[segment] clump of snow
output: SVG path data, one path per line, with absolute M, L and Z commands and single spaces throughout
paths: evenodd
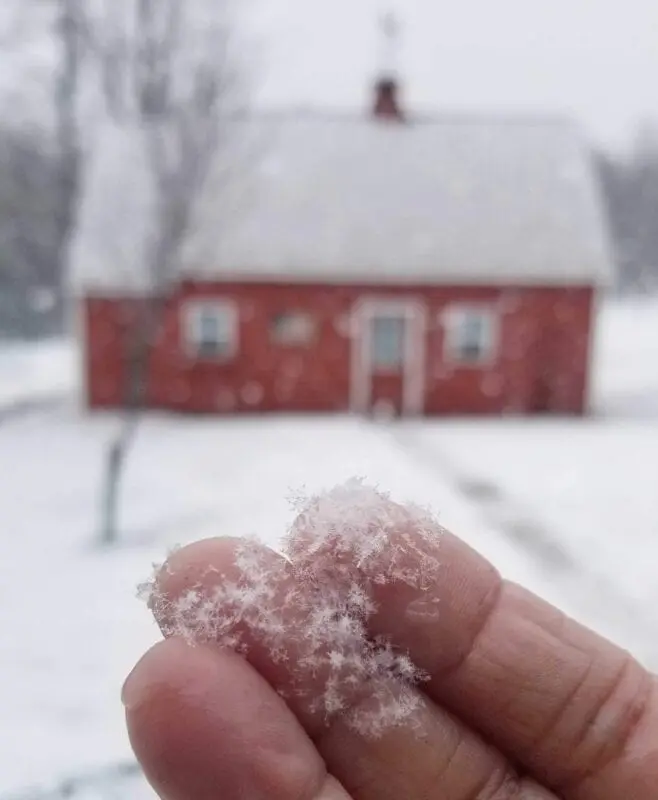
M 359 479 L 353 479 L 328 492 L 308 498 L 303 493 L 292 499 L 298 515 L 284 544 L 296 574 L 303 580 L 322 581 L 344 588 L 361 579 L 378 585 L 395 580 L 423 589 L 435 579 L 438 566 L 435 555 L 437 533 L 440 529 L 431 513 L 417 505 L 402 505 L 392 501 L 389 495 Z
M 285 539 L 284 552 L 279 556 L 255 540 L 242 540 L 235 553 L 236 574 L 215 576 L 210 567 L 203 583 L 174 598 L 168 597 L 160 588 L 161 569 L 157 571 L 144 594 L 168 636 L 181 636 L 191 643 L 212 641 L 246 654 L 253 645 L 266 652 L 272 663 L 285 663 L 290 686 L 282 689 L 283 696 L 294 695 L 309 711 L 327 723 L 339 716 L 362 735 L 379 736 L 390 726 L 412 722 L 420 701 L 414 686 L 427 678 L 406 653 L 397 651 L 385 638 L 373 639 L 368 632 L 368 619 L 378 610 L 373 591 L 378 586 L 397 580 L 421 591 L 437 580 L 439 564 L 435 554 L 441 529 L 431 514 L 420 507 L 397 504 L 385 493 L 355 478 L 327 492 L 316 496 L 297 496 L 293 501 L 298 514 Z M 353 701 L 361 699 L 367 686 L 367 703 Z

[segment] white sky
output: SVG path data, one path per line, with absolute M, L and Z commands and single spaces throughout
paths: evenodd
M 410 107 L 426 110 L 566 111 L 579 117 L 592 137 L 614 145 L 625 144 L 638 122 L 658 114 L 658 0 L 450 0 L 330 0 L 256 0 L 252 10 L 264 43 L 255 79 L 261 100 L 271 105 L 310 104 L 351 108 L 362 104 L 379 53 L 377 20 L 385 9 L 394 9 L 404 25 L 399 63 L 406 83 L 406 102 Z
M 658 0 L 234 0 L 255 21 L 257 64 L 252 77 L 259 100 L 270 105 L 316 105 L 343 108 L 363 108 L 380 53 L 378 21 L 385 10 L 395 10 L 404 27 L 399 62 L 405 83 L 405 103 L 412 109 L 438 112 L 451 110 L 552 112 L 565 111 L 580 118 L 590 136 L 613 146 L 626 145 L 640 121 L 658 117 Z M 0 70 L 0 106 L 17 115 L 21 106 L 40 109 L 53 67 L 53 43 L 44 48 L 44 38 L 34 37 L 3 43 Z M 26 0 L 0 0 L 0 28 L 6 28 L 6 21 Z M 47 38 L 49 24 L 41 28 Z

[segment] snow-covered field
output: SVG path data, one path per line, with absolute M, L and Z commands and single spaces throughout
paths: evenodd
M 658 301 L 610 304 L 602 310 L 594 397 L 596 416 L 584 421 L 443 421 L 378 424 L 355 418 L 255 418 L 234 421 L 153 416 L 142 426 L 129 467 L 122 507 L 123 543 L 111 552 L 95 547 L 102 455 L 117 422 L 111 416 L 81 417 L 73 402 L 0 423 L 0 630 L 0 795 L 36 783 L 48 783 L 131 758 L 118 695 L 123 678 L 141 652 L 159 636 L 146 611 L 134 597 L 134 587 L 171 545 L 211 535 L 256 533 L 274 544 L 292 517 L 287 499 L 292 489 L 328 487 L 353 475 L 362 475 L 398 496 L 432 505 L 442 521 L 489 556 L 508 577 L 519 580 L 633 650 L 648 663 L 658 668 L 658 361 Z
M 52 401 L 70 395 L 75 381 L 75 351 L 70 341 L 62 339 L 54 339 L 47 342 L 26 344 L 18 342 L 0 342 L 0 418 L 5 411 L 27 404 Z

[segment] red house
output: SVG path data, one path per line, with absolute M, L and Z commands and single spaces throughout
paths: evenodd
M 611 264 L 603 216 L 586 146 L 573 124 L 562 119 L 527 119 L 460 116 L 420 119 L 402 112 L 394 81 L 379 82 L 371 111 L 359 117 L 322 114 L 269 114 L 248 121 L 265 142 L 240 175 L 241 195 L 205 201 L 205 250 L 190 245 L 189 256 L 164 301 L 161 331 L 150 360 L 147 391 L 149 407 L 190 412 L 390 412 L 405 415 L 534 413 L 579 414 L 586 412 L 593 322 L 598 290 L 611 281 Z M 146 207 L 134 165 L 119 157 L 100 159 L 82 205 L 78 236 L 73 249 L 75 283 L 81 297 L 88 406 L 107 409 L 121 405 L 126 383 L 125 317 L 140 299 L 133 280 L 139 270 L 140 246 L 124 237 Z

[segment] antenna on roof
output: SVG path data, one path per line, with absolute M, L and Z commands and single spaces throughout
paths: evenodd
M 404 117 L 399 101 L 398 60 L 400 46 L 402 25 L 394 12 L 389 11 L 381 15 L 379 23 L 381 34 L 381 62 L 380 71 L 375 86 L 375 93 L 373 109 L 373 115 L 379 119 L 403 121 Z
M 398 62 L 400 49 L 402 29 L 402 25 L 397 15 L 391 9 L 381 14 L 379 24 L 381 35 L 381 77 L 391 79 L 396 79 L 399 66 Z

